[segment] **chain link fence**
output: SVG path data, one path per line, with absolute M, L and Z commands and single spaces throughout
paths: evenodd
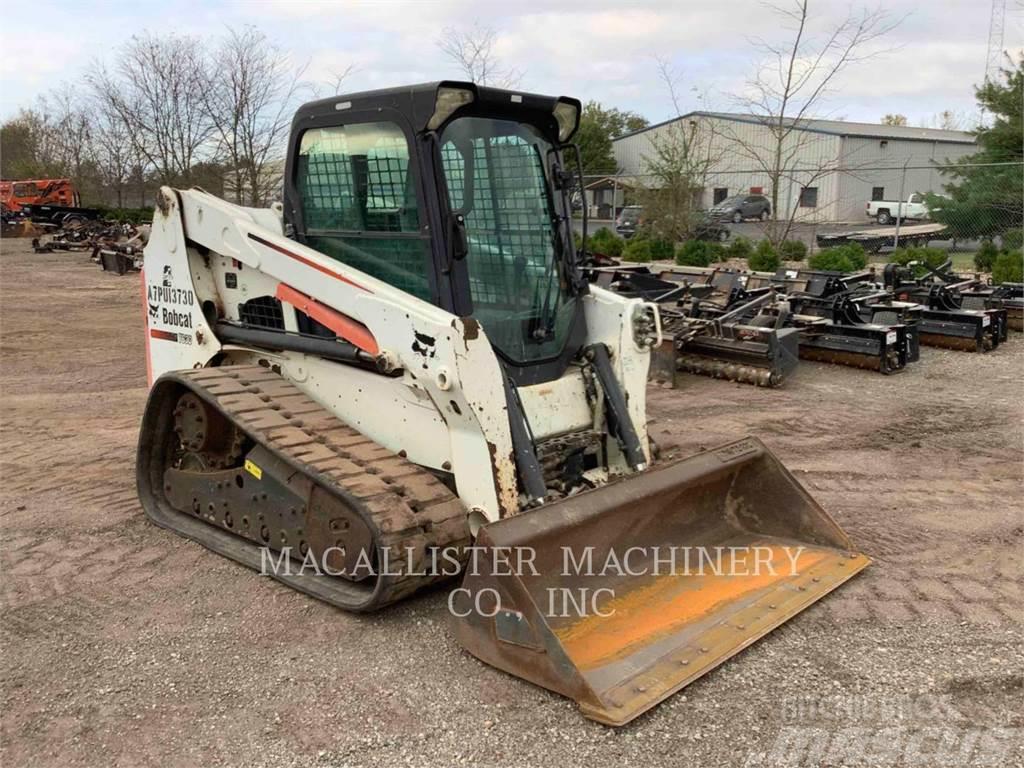
M 648 226 L 656 224 L 649 216 L 677 215 L 693 221 L 692 232 L 702 232 L 701 223 L 713 218 L 727 233 L 721 239 L 740 235 L 755 240 L 766 237 L 802 240 L 813 250 L 827 243 L 829 237 L 846 232 L 875 233 L 885 249 L 905 244 L 927 244 L 963 252 L 975 251 L 986 240 L 1005 248 L 1019 248 L 1024 217 L 1024 162 L 950 165 L 917 162 L 898 164 L 832 168 L 791 169 L 780 175 L 777 191 L 773 192 L 770 174 L 764 168 L 712 172 L 699 179 L 683 179 L 675 189 L 665 189 L 652 175 L 586 174 L 583 181 L 586 210 L 592 221 L 590 229 L 614 227 L 613 219 L 622 218 Z M 631 235 L 628 220 L 624 232 Z

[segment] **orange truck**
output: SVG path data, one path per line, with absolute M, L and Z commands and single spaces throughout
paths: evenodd
M 0 206 L 5 220 L 28 219 L 34 222 L 56 225 L 70 225 L 97 218 L 101 213 L 97 210 L 80 207 L 80 196 L 70 179 L 57 179 L 7 180 L 0 181 Z
M 0 201 L 7 210 L 13 213 L 19 212 L 24 205 L 52 204 L 77 208 L 80 204 L 79 195 L 70 179 L 33 179 L 35 180 L 0 181 Z

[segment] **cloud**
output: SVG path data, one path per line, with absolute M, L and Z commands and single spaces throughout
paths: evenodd
M 43 1 L 8 7 L 0 39 L 5 55 L 0 63 L 0 116 L 7 117 L 62 79 L 78 79 L 94 54 L 113 60 L 118 39 L 144 28 L 215 37 L 227 26 L 256 25 L 291 52 L 296 63 L 308 62 L 307 78 L 326 81 L 352 64 L 357 68 L 345 85 L 355 90 L 460 76 L 456 68 L 435 46 L 444 28 L 481 22 L 498 30 L 496 50 L 504 66 L 525 71 L 524 89 L 577 96 L 640 112 L 655 121 L 671 116 L 672 108 L 657 74 L 653 56 L 668 57 L 682 74 L 679 91 L 685 108 L 732 108 L 731 95 L 741 90 L 758 57 L 752 40 L 786 40 L 788 34 L 776 14 L 760 3 L 683 3 L 676 0 L 589 0 L 585 3 L 554 5 L 548 0 L 520 0 L 514 4 L 468 0 L 432 0 L 428 2 L 295 0 L 230 0 L 117 6 L 99 1 L 71 6 Z M 947 109 L 972 109 L 974 84 L 983 76 L 988 29 L 987 12 L 980 14 L 976 3 L 936 3 L 918 12 L 917 0 L 886 0 L 894 18 L 913 13 L 886 41 L 898 48 L 884 58 L 856 65 L 839 81 L 824 110 L 853 119 L 876 120 L 887 112 L 901 112 L 913 118 Z M 818 1 L 813 7 L 818 19 L 813 35 L 847 14 L 853 6 L 846 0 Z M 1007 39 L 1019 39 L 1020 24 L 1007 15 Z

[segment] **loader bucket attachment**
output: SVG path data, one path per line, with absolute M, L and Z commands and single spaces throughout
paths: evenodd
M 723 662 L 852 577 L 869 563 L 867 556 L 854 552 L 846 535 L 759 440 L 747 438 L 481 528 L 476 552 L 452 601 L 454 632 L 465 649 L 489 664 L 576 700 L 585 716 L 610 725 L 623 725 Z

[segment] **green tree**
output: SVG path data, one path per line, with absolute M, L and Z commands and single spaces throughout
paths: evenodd
M 988 80 L 976 90 L 976 97 L 983 110 L 991 116 L 991 125 L 979 127 L 975 132 L 979 151 L 956 162 L 973 164 L 966 167 L 952 163 L 944 164 L 941 172 L 951 180 L 944 186 L 947 196 L 929 195 L 927 199 L 933 220 L 946 224 L 952 237 L 968 239 L 993 237 L 1011 229 L 1020 228 L 1024 222 L 1024 176 L 1021 171 L 1024 155 L 1024 55 L 1015 62 L 1010 61 L 1010 68 L 1002 70 L 1000 80 Z
M 606 108 L 597 101 L 589 101 L 584 105 L 580 120 L 580 125 L 574 140 L 579 145 L 584 173 L 588 175 L 609 175 L 617 172 L 612 145 L 612 139 L 620 135 L 646 127 L 649 123 L 645 118 L 633 112 L 610 108 Z
M 5 179 L 41 178 L 62 174 L 64 169 L 57 160 L 53 150 L 52 127 L 41 114 L 33 110 L 23 110 L 18 115 L 4 122 L 0 129 L 0 174 Z
M 16 117 L 5 122 L 0 128 L 0 174 L 5 179 L 13 179 L 22 178 L 29 174 L 24 171 L 33 163 L 36 152 L 35 145 L 35 138 L 29 125 L 20 117 Z

